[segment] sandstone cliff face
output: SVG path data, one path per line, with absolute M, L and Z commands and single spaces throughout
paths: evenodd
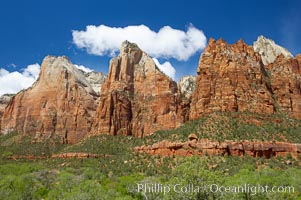
M 278 45 L 273 41 L 262 36 L 259 36 L 253 47 L 255 51 L 259 53 L 262 59 L 265 64 L 265 69 L 268 73 L 268 77 L 273 94 L 276 101 L 276 106 L 277 110 L 283 112 L 292 116 L 296 118 L 301 119 L 301 61 L 301 55 L 298 55 L 294 58 L 290 52 L 284 48 Z
M 138 137 L 142 137 L 151 134 L 156 130 L 171 129 L 176 127 L 183 122 L 183 117 L 178 110 L 179 101 L 177 94 L 177 84 L 159 70 L 152 59 L 136 45 L 126 41 L 122 44 L 119 56 L 110 60 L 110 67 L 108 76 L 102 87 L 99 104 L 98 106 L 92 133 L 93 134 L 104 134 L 108 133 L 114 135 L 132 135 Z
M 232 45 L 227 44 L 224 40 L 221 39 L 217 41 L 210 39 L 209 43 L 201 56 L 197 73 L 196 87 L 192 96 L 192 100 L 190 114 L 190 119 L 196 119 L 202 115 L 218 111 L 248 111 L 258 113 L 273 113 L 275 109 L 275 101 L 270 86 L 267 73 L 262 62 L 259 54 L 254 52 L 252 46 L 248 46 L 241 40 Z
M 5 133 L 12 130 L 15 130 L 22 134 L 33 134 L 38 138 L 47 138 L 55 135 L 60 137 L 63 143 L 75 143 L 89 133 L 96 108 L 96 102 L 97 96 L 87 81 L 83 72 L 74 67 L 66 57 L 56 57 L 48 56 L 43 61 L 39 78 L 32 87 L 20 92 L 16 95 L 12 99 L 5 110 L 1 122 L 1 132 Z
M 296 118 L 301 119 L 301 64 L 300 60 L 301 56 L 297 54 L 296 58 L 285 58 L 282 54 L 276 58 L 277 59 L 266 67 L 269 73 L 271 88 L 275 97 L 277 101 L 277 107 L 279 111 L 289 114 Z
M 216 41 L 211 39 L 207 47 L 202 54 L 199 62 L 198 73 L 195 92 L 193 93 L 190 114 L 190 119 L 196 119 L 202 115 L 218 111 L 249 111 L 255 113 L 266 113 L 270 114 L 280 111 L 293 116 L 297 118 L 301 118 L 301 85 L 300 71 L 301 73 L 300 54 L 295 58 L 286 50 L 273 42 L 273 41 L 260 36 L 253 47 L 246 44 L 241 40 L 231 46 L 223 40 Z
M 12 98 L 14 95 L 12 94 L 5 94 L 1 96 L 0 99 L 0 121 L 1 119 L 1 118 L 5 110 L 5 109 L 9 102 Z M 1 122 L 0 124 L 0 131 L 1 129 Z
M 259 52 L 263 61 L 266 60 L 268 61 L 265 68 L 268 73 L 269 83 L 270 81 L 271 90 L 276 101 L 276 110 L 292 116 L 298 119 L 301 119 L 301 54 L 294 56 L 284 48 L 274 43 L 274 41 L 267 39 L 262 36 L 261 35 L 254 44 L 254 49 Z
M 1 96 L 0 99 L 0 113 L 3 113 L 10 100 L 13 98 L 14 94 L 5 94 Z

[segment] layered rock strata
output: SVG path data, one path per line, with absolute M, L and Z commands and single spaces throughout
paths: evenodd
M 241 156 L 248 155 L 254 157 L 262 157 L 269 158 L 279 156 L 286 156 L 289 154 L 296 158 L 301 154 L 301 144 L 295 144 L 284 142 L 260 142 L 242 141 L 238 142 L 232 141 L 226 141 L 222 142 L 212 141 L 205 139 L 199 140 L 195 139 L 190 141 L 184 142 L 171 142 L 167 140 L 162 141 L 148 146 L 143 146 L 135 147 L 135 151 L 139 153 L 146 153 L 151 155 L 172 156 L 188 156 L 197 155 L 201 156 L 206 155 L 224 155 Z

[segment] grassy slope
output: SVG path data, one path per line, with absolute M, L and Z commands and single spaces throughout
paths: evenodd
M 240 140 L 263 141 L 282 141 L 294 143 L 301 143 L 301 121 L 295 119 L 289 118 L 284 115 L 279 114 L 271 115 L 259 115 L 246 112 L 240 113 L 227 113 L 215 113 L 197 120 L 187 122 L 187 123 L 175 130 L 165 130 L 159 131 L 145 139 L 145 143 L 149 144 L 166 139 L 173 141 L 187 141 L 188 136 L 190 133 L 194 133 L 200 138 L 212 139 L 216 141 L 233 140 L 239 141 Z
M 220 113 L 189 122 L 176 130 L 164 131 L 159 131 L 151 136 L 141 139 L 130 137 L 101 135 L 90 137 L 74 145 L 61 145 L 54 139 L 49 140 L 42 143 L 32 143 L 32 137 L 22 137 L 15 133 L 10 134 L 0 137 L 0 199 L 124 199 L 143 199 L 142 195 L 135 192 L 135 183 L 140 182 L 159 182 L 167 184 L 182 183 L 191 183 L 200 184 L 199 180 L 201 176 L 201 183 L 239 184 L 248 183 L 252 184 L 287 185 L 292 185 L 297 188 L 294 194 L 286 193 L 282 194 L 281 199 L 289 199 L 300 198 L 301 173 L 299 161 L 295 161 L 290 158 L 274 158 L 267 160 L 262 158 L 242 157 L 222 157 L 218 156 L 208 157 L 195 157 L 191 158 L 150 156 L 143 154 L 137 154 L 132 151 L 133 147 L 144 144 L 150 144 L 165 139 L 186 141 L 189 133 L 195 133 L 201 138 L 210 138 L 216 140 L 223 140 L 227 139 L 238 140 L 244 139 L 253 140 L 272 140 L 294 142 L 301 142 L 300 121 L 291 119 L 280 115 L 267 116 L 244 113 Z M 94 159 L 39 159 L 32 161 L 22 159 L 12 160 L 6 158 L 12 155 L 29 155 L 48 156 L 63 152 L 82 152 L 111 155 L 107 157 Z M 219 198 L 248 199 L 279 199 L 279 194 L 254 195 L 250 198 L 250 194 L 228 194 L 223 197 L 213 193 L 190 194 L 181 197 L 176 194 L 171 193 L 160 198 L 173 199 L 171 198 L 184 199 L 191 195 L 190 199 Z M 286 160 L 292 160 L 291 166 L 286 164 Z M 160 196 L 149 194 L 150 199 Z

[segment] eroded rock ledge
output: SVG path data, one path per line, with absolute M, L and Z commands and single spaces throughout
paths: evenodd
M 156 143 L 152 145 L 135 147 L 135 151 L 139 153 L 145 153 L 153 155 L 170 156 L 188 156 L 197 155 L 201 156 L 206 155 L 224 155 L 241 156 L 248 155 L 254 157 L 263 157 L 268 158 L 280 156 L 285 156 L 289 154 L 295 158 L 301 153 L 301 144 L 296 144 L 284 142 L 263 142 L 241 141 L 223 141 L 225 142 L 212 141 L 205 139 L 198 140 L 193 138 L 192 140 L 184 142 L 171 142 L 166 140 Z

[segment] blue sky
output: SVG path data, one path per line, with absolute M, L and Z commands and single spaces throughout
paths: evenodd
M 48 1 L 35 0 L 19 1 L 12 0 L 1 2 L 0 11 L 0 67 L 10 72 L 16 71 L 20 72 L 29 65 L 41 62 L 46 55 L 67 55 L 73 63 L 86 66 L 97 71 L 108 72 L 109 56 L 90 55 L 85 49 L 78 48 L 74 43 L 71 30 L 85 30 L 87 25 L 105 25 L 109 27 L 125 27 L 133 25 L 144 25 L 157 33 L 165 25 L 185 32 L 191 23 L 196 28 L 203 31 L 207 39 L 211 38 L 223 38 L 231 44 L 241 38 L 250 45 L 261 34 L 272 39 L 277 43 L 285 47 L 294 54 L 301 52 L 301 41 L 299 35 L 301 28 L 300 15 L 301 2 L 296 0 L 268 1 L 213 1 L 186 0 L 181 2 L 173 1 L 160 1 L 156 0 L 148 1 L 116 1 L 83 0 L 73 1 L 56 0 Z M 165 59 L 159 58 L 160 62 L 168 61 L 176 68 L 176 80 L 184 75 L 195 74 L 200 53 L 200 50 L 186 61 L 179 61 L 174 58 Z

